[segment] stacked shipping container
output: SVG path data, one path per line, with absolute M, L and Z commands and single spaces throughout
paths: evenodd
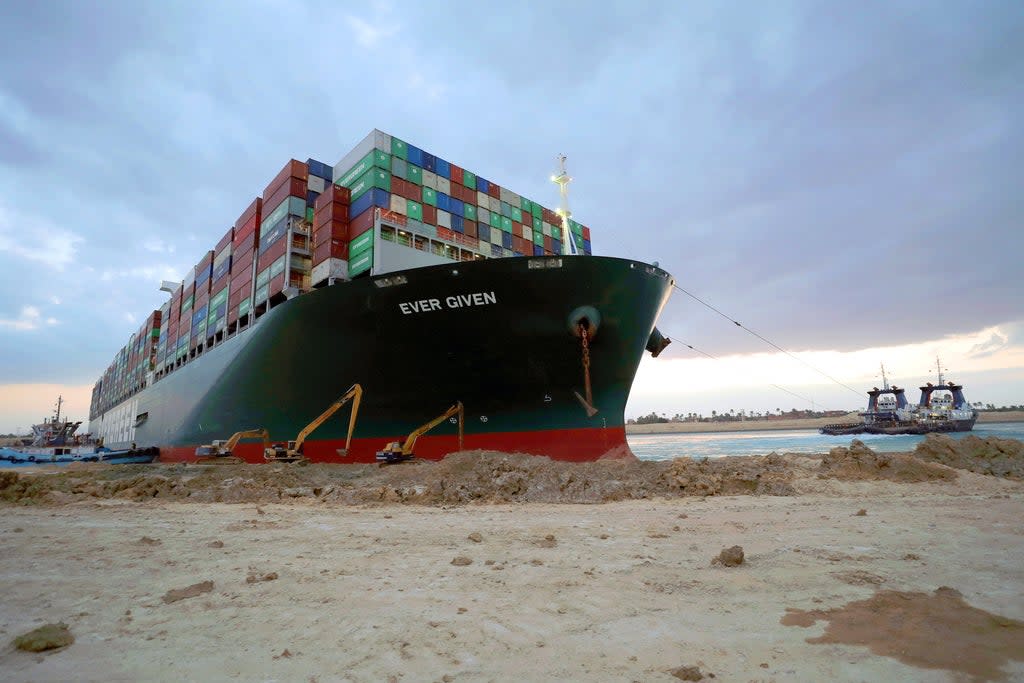
M 91 417 L 96 417 L 146 386 L 154 370 L 158 379 L 219 341 L 245 328 L 258 315 L 290 296 L 337 279 L 349 279 L 373 272 L 376 226 L 381 223 L 380 238 L 452 259 L 561 254 L 562 221 L 558 213 L 441 158 L 376 129 L 333 167 L 312 159 L 302 162 L 291 159 L 242 213 L 214 247 L 202 257 L 160 310 L 153 313 L 116 356 L 94 387 Z M 569 219 L 570 233 L 579 253 L 592 254 L 590 228 Z

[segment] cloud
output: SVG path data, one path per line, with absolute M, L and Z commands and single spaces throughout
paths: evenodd
M 0 203 L 0 251 L 7 252 L 20 259 L 36 261 L 60 272 L 75 260 L 76 246 L 84 241 L 82 237 L 70 231 L 52 226 L 44 219 L 37 216 L 16 212 Z
M 1003 349 L 1007 346 L 1009 339 L 1006 335 L 996 330 L 984 341 L 974 345 L 967 352 L 968 357 L 975 358 L 980 358 L 990 356 Z
M 0 327 L 14 330 L 20 332 L 33 331 L 38 329 L 42 326 L 52 326 L 58 324 L 58 319 L 51 317 L 43 318 L 40 309 L 34 306 L 23 306 L 18 317 L 14 318 L 0 318 Z
M 355 34 L 355 39 L 358 44 L 363 47 L 373 47 L 383 40 L 397 35 L 399 28 L 396 26 L 381 26 L 372 24 L 361 18 L 351 15 L 345 17 L 348 24 Z

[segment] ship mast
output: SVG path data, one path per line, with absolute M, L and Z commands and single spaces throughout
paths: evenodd
M 568 199 L 568 186 L 572 179 L 568 174 L 566 167 L 566 155 L 560 154 L 557 158 L 559 162 L 559 173 L 551 177 L 552 182 L 558 184 L 560 189 L 560 207 L 557 212 L 561 218 L 561 255 L 579 255 L 570 229 L 569 220 L 571 215 Z
M 884 364 L 880 364 L 881 366 L 881 370 L 883 382 L 883 386 L 884 390 L 889 390 L 889 386 L 885 372 Z
M 945 382 L 942 373 L 943 369 L 938 355 L 936 358 L 936 364 L 938 380 L 938 385 L 942 386 Z
M 60 424 L 60 412 L 62 404 L 62 397 L 63 396 L 59 395 L 57 405 L 56 416 L 54 419 L 54 424 Z

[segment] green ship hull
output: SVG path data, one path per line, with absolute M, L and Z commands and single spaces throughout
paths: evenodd
M 669 273 L 644 263 L 609 257 L 566 256 L 494 259 L 422 267 L 344 282 L 305 294 L 277 305 L 245 330 L 215 346 L 99 417 L 97 422 L 119 419 L 122 442 L 108 440 L 107 446 L 159 447 L 161 461 L 192 460 L 197 447 L 245 429 L 266 428 L 275 442 L 289 440 L 353 384 L 360 383 L 364 391 L 351 446 L 346 456 L 338 455 L 348 432 L 349 408 L 342 408 L 306 440 L 303 455 L 315 462 L 371 462 L 387 442 L 401 439 L 460 400 L 466 408 L 464 448 L 520 452 L 581 461 L 627 453 L 623 414 L 635 373 L 674 283 Z M 416 456 L 437 459 L 458 449 L 457 426 L 448 420 L 418 439 Z M 263 462 L 261 443 L 241 443 L 234 453 L 250 462 Z M 585 373 L 581 320 L 592 332 L 588 341 L 589 371 Z M 589 374 L 592 407 L 588 409 L 585 374 Z

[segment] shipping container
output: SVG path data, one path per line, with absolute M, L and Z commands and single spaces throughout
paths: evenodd
M 355 147 L 333 166 L 332 180 L 337 184 L 345 184 L 337 182 L 352 169 L 373 150 L 379 150 L 389 155 L 393 153 L 391 136 L 378 130 L 374 129 Z M 365 169 L 354 176 L 358 177 Z
M 349 244 L 346 240 L 329 239 L 316 247 L 313 254 L 312 263 L 314 268 L 325 260 L 332 259 L 348 260 L 349 256 Z
M 350 237 L 349 224 L 340 222 L 333 222 L 314 230 L 312 242 L 314 249 L 324 242 L 331 240 L 335 240 L 348 241 Z
M 366 193 L 357 200 L 352 202 L 350 209 L 350 215 L 357 216 L 372 207 L 378 207 L 386 209 L 390 207 L 390 193 L 375 187 L 372 191 Z
M 359 236 L 352 239 L 349 248 L 350 258 L 367 250 L 372 248 L 374 240 L 374 231 L 368 231 Z
M 379 168 L 390 174 L 391 170 L 390 154 L 377 149 L 368 152 L 364 157 L 360 159 L 352 166 L 343 170 L 340 174 L 336 174 L 334 181 L 335 184 L 345 187 L 349 187 L 353 184 L 361 177 L 373 168 Z M 335 166 L 336 172 L 339 167 Z
M 339 259 L 327 259 L 313 267 L 311 278 L 313 286 L 327 282 L 331 279 L 343 280 L 348 278 L 348 261 Z
M 351 256 L 348 267 L 349 277 L 355 277 L 359 275 L 370 271 L 373 265 L 373 250 L 371 241 L 371 248 L 367 249 L 357 256 Z
M 262 196 L 267 197 L 271 195 L 280 187 L 289 181 L 290 178 L 296 178 L 304 182 L 308 179 L 308 166 L 304 163 L 293 159 L 286 163 L 282 169 L 264 189 Z

